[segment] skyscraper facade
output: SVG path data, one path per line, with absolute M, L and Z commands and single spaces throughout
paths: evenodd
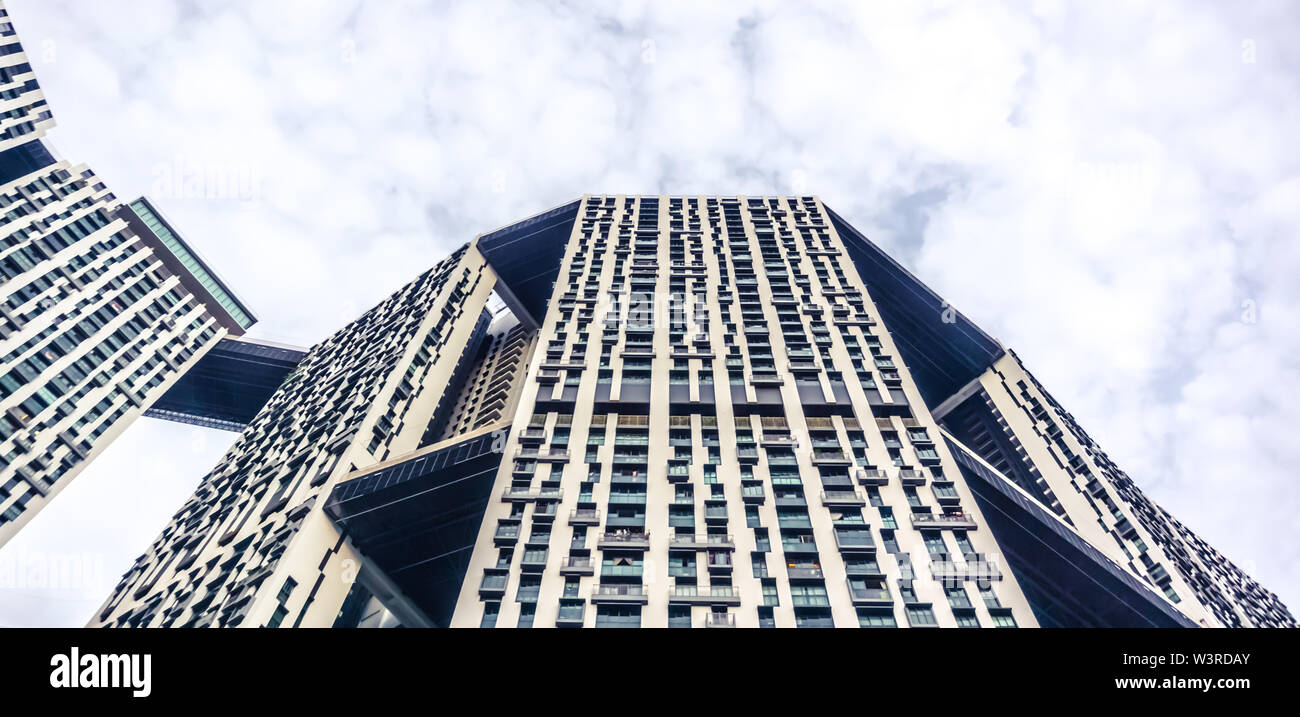
M 1295 625 L 1285 606 L 1144 497 L 1008 352 L 814 197 L 641 197 L 589 196 L 479 237 L 307 354 L 95 616 L 92 626 L 941 627 Z
M 93 624 L 140 626 L 332 625 L 365 562 L 323 512 L 324 499 L 341 478 L 435 443 L 456 402 L 455 391 L 491 324 L 487 304 L 493 286 L 489 272 L 476 251 L 466 246 L 337 333 L 312 348 L 159 537 L 123 579 Z
M 0 2 L 0 153 L 37 139 L 55 124 L 51 111 L 36 80 L 28 58 L 18 38 L 6 8 Z
M 54 122 L 4 8 L 0 6 L 0 212 L 0 369 L 0 546 L 4 543 L 209 350 L 227 336 L 240 336 L 255 320 L 147 198 L 122 203 L 87 166 L 56 159 L 41 139 Z

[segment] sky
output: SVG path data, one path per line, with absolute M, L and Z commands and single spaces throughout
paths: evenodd
M 48 140 L 66 160 L 87 163 L 123 198 L 147 194 L 262 320 L 249 335 L 305 346 L 319 341 L 473 236 L 589 193 L 816 194 L 1022 359 L 1145 492 L 1292 606 L 1300 610 L 1300 443 L 1291 436 L 1300 419 L 1300 149 L 1300 6 L 1286 2 L 741 3 L 655 2 L 581 3 L 133 0 L 6 0 L 8 9 L 59 124 Z M 88 566 L 75 584 L 0 588 L 0 625 L 82 625 L 233 440 L 233 435 L 142 418 L 0 552 L 0 567 L 64 560 Z

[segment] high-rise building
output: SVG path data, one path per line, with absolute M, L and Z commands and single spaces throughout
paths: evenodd
M 54 119 L 36 79 L 27 57 L 10 20 L 7 9 L 0 2 L 0 153 L 37 139 L 55 124 Z
M 54 122 L 4 8 L 0 4 L 0 212 L 0 375 L 0 546 L 4 543 L 137 417 L 143 413 L 218 344 L 247 345 L 225 338 L 242 335 L 255 319 L 147 198 L 122 204 L 87 166 L 56 159 L 41 138 Z M 238 409 L 260 404 L 275 386 L 264 385 L 236 391 L 211 391 L 243 400 Z M 174 416 L 194 420 L 192 404 L 177 399 Z M 240 368 L 234 380 L 247 382 L 252 373 L 245 362 L 226 362 Z M 236 420 L 227 420 L 229 428 L 243 428 Z
M 586 197 L 473 240 L 306 355 L 90 622 L 106 626 L 276 626 L 917 627 L 1295 625 L 1282 603 L 1143 496 L 1009 352 L 814 197 Z

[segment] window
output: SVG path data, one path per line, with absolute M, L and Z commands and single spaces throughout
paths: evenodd
M 1002 607 L 991 585 L 984 585 L 979 588 L 981 596 L 987 608 L 991 610 L 1000 608 Z
M 834 622 L 828 610 L 813 610 L 809 611 L 796 611 L 796 627 L 803 628 L 830 628 L 834 627 Z
M 668 609 L 668 627 L 673 628 L 689 628 L 692 626 L 691 619 L 691 609 L 689 606 L 675 605 L 670 605 Z
M 267 625 L 268 628 L 278 628 L 288 613 L 288 609 L 283 605 L 278 605 Z
M 530 575 L 525 575 L 520 577 L 520 582 L 516 594 L 517 601 L 525 603 L 532 603 L 536 601 L 540 590 L 541 580 L 540 576 Z
M 952 587 L 946 589 L 948 601 L 951 607 L 956 608 L 970 608 L 972 605 L 966 592 L 964 587 Z
M 862 610 L 858 612 L 859 626 L 863 628 L 896 628 L 897 624 L 892 612 L 880 611 L 872 611 Z
M 937 622 L 931 608 L 927 605 L 909 605 L 906 609 L 910 625 L 915 627 L 930 626 L 937 626 Z
M 812 584 L 792 584 L 790 587 L 793 605 L 797 607 L 818 606 L 829 606 L 829 600 L 824 585 Z
M 595 624 L 596 628 L 640 628 L 641 606 L 599 605 Z
M 490 628 L 495 626 L 500 606 L 500 602 L 487 602 L 484 606 L 484 611 L 480 625 L 481 628 Z

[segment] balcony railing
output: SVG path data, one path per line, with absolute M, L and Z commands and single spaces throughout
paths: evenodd
M 705 626 L 711 628 L 715 627 L 728 628 L 736 627 L 735 616 L 729 613 L 719 613 L 709 612 L 706 617 Z
M 978 527 L 974 519 L 962 513 L 912 513 L 912 527 L 917 528 L 964 529 L 974 529 Z
M 608 531 L 603 533 L 598 540 L 597 547 L 601 549 L 611 548 L 616 549 L 641 550 L 649 550 L 649 535 L 641 532 L 619 531 Z
M 549 461 L 568 461 L 571 452 L 566 448 L 553 446 L 548 449 L 525 447 L 519 448 L 516 453 L 516 458 L 520 460 Z
M 579 508 L 572 510 L 568 521 L 570 525 L 598 525 L 600 521 L 600 510 L 592 508 Z
M 851 462 L 851 457 L 845 451 L 836 449 L 815 449 L 812 456 L 812 462 L 817 465 L 847 464 Z
M 822 501 L 825 506 L 864 506 L 866 502 L 865 498 L 855 490 L 835 490 L 822 492 Z
M 876 468 L 854 468 L 850 470 L 850 475 L 863 485 L 876 486 L 881 486 L 887 484 L 888 480 L 888 475 L 885 470 Z
M 732 550 L 735 546 L 732 535 L 710 534 L 701 535 L 675 535 L 670 538 L 669 549 L 688 550 L 721 549 Z
M 591 600 L 595 603 L 634 603 L 645 604 L 649 601 L 644 585 L 628 584 L 601 584 L 594 587 Z
M 792 433 L 786 432 L 766 432 L 762 434 L 761 443 L 766 446 L 793 447 L 798 447 L 798 440 Z
M 543 503 L 539 502 L 534 509 L 532 518 L 537 521 L 553 521 L 556 517 L 558 508 L 556 503 L 550 501 Z
M 594 574 L 595 562 L 590 556 L 565 556 L 562 561 L 560 567 L 561 574 L 572 575 L 585 575 L 589 576 Z
M 509 574 L 488 573 L 484 575 L 480 585 L 479 592 L 480 596 L 487 597 L 497 597 L 503 595 L 506 589 L 509 579 Z
M 782 545 L 783 551 L 787 553 L 817 553 L 817 548 L 816 543 L 812 540 L 782 539 Z
M 539 442 L 545 440 L 547 434 L 545 428 L 539 427 L 526 427 L 520 431 L 520 441 Z
M 926 472 L 915 469 L 905 468 L 899 470 L 899 476 L 900 482 L 904 485 L 923 485 L 926 483 L 928 476 Z
M 713 586 L 705 586 L 685 585 L 671 587 L 669 594 L 669 602 L 704 604 L 739 604 L 740 600 L 738 591 L 732 586 L 717 585 Z
M 988 582 L 999 581 L 1004 578 L 996 560 L 985 554 L 979 553 L 970 553 L 965 555 L 963 562 L 945 559 L 937 559 L 930 562 L 931 577 L 948 585 L 952 585 L 967 581 Z

